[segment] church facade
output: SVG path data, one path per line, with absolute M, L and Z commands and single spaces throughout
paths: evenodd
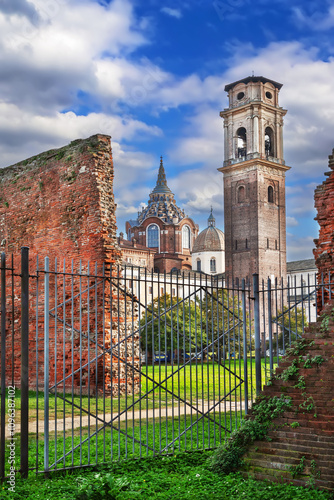
M 160 164 L 156 186 L 150 194 L 147 206 L 142 209 L 139 213 L 137 219 L 126 221 L 126 227 L 127 241 L 132 243 L 132 253 L 136 245 L 141 249 L 147 248 L 154 253 L 154 261 L 153 270 L 156 272 L 164 272 L 192 270 L 192 262 L 191 253 L 193 245 L 198 233 L 198 225 L 190 218 L 185 214 L 184 210 L 177 206 L 174 195 L 168 186 L 162 158 Z M 120 243 L 121 248 L 127 245 Z

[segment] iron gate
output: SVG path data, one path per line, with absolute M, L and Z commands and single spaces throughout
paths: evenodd
M 23 248 L 21 272 L 15 271 L 13 261 L 9 266 L 3 254 L 1 261 L 1 418 L 0 477 L 8 475 L 8 445 L 20 435 L 20 442 L 16 441 L 17 462 L 24 476 L 30 470 L 46 473 L 55 470 L 89 466 L 132 456 L 138 457 L 180 451 L 213 448 L 225 440 L 241 422 L 250 404 L 277 365 L 287 345 L 303 334 L 304 328 L 310 319 L 316 319 L 315 295 L 317 289 L 331 294 L 331 281 L 319 285 L 276 282 L 259 283 L 255 274 L 252 282 L 228 283 L 220 276 L 211 277 L 196 273 L 155 274 L 132 267 L 112 270 L 81 263 L 67 267 L 66 262 L 37 262 L 33 274 L 28 270 L 28 250 Z M 9 427 L 9 401 L 15 401 L 14 427 Z

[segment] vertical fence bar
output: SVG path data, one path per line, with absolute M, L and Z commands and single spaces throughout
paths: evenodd
M 28 405 L 29 369 L 29 247 L 22 247 L 21 250 L 21 440 L 21 476 L 25 479 L 28 475 L 28 417 L 29 403 Z
M 11 258 L 11 310 L 12 318 L 14 318 L 14 312 L 15 308 L 14 301 L 14 258 L 12 253 Z M 15 343 L 14 334 L 15 325 L 13 320 L 11 326 L 12 341 L 11 346 L 12 350 L 11 361 L 12 365 L 11 382 L 13 387 L 15 385 L 14 378 L 14 358 L 15 360 L 14 351 L 15 351 L 14 347 Z
M 273 352 L 272 331 L 272 312 L 271 291 L 271 280 L 272 279 L 268 278 L 267 298 L 268 310 L 268 317 L 269 339 L 269 352 L 270 360 L 269 358 L 270 368 L 270 377 L 272 376 L 273 372 Z M 283 301 L 282 303 L 282 311 L 283 309 Z M 283 337 L 284 335 L 284 329 L 283 331 Z
M 49 468 L 49 258 L 45 256 L 44 275 L 44 472 L 48 472 Z
M 259 394 L 261 390 L 261 384 L 262 386 L 261 377 L 261 358 L 260 325 L 259 298 L 259 278 L 258 274 L 253 274 L 253 283 L 254 305 L 254 323 L 255 345 L 255 363 L 256 385 L 256 393 Z
M 248 381 L 247 348 L 247 323 L 246 300 L 245 279 L 242 279 L 242 308 L 243 330 L 243 347 L 244 369 L 244 389 L 245 411 L 246 416 L 248 412 Z M 240 405 L 242 408 L 242 400 L 240 400 Z
M 0 467 L 0 481 L 5 477 L 5 413 L 6 391 L 6 257 L 4 251 L 1 254 L 1 417 L 0 426 L 1 430 Z

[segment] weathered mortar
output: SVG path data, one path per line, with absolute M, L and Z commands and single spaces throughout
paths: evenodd
M 22 246 L 29 246 L 30 273 L 36 275 L 36 260 L 38 254 L 40 270 L 45 256 L 50 257 L 50 269 L 54 270 L 56 257 L 58 271 L 63 269 L 63 262 L 66 258 L 66 271 L 78 271 L 81 259 L 84 273 L 90 261 L 90 273 L 95 272 L 95 264 L 99 275 L 103 268 L 116 277 L 121 251 L 117 245 L 115 206 L 113 191 L 114 170 L 109 136 L 96 135 L 84 140 L 77 140 L 62 148 L 46 152 L 7 168 L 0 170 L 0 249 L 8 255 L 13 253 L 15 270 L 19 273 L 19 254 Z M 56 367 L 54 358 L 50 363 L 50 383 L 62 376 L 64 370 L 67 375 L 94 358 L 88 355 L 88 339 L 84 336 L 81 357 L 79 345 L 80 335 L 74 332 L 73 346 L 71 340 L 71 328 L 67 328 L 65 336 L 66 348 L 65 360 L 58 352 Z M 116 394 L 120 383 L 124 392 L 125 366 L 122 362 L 118 373 L 110 367 L 110 354 L 99 359 L 97 366 L 92 366 L 89 374 L 84 370 L 82 384 L 86 392 L 89 381 L 101 387 L 104 379 L 106 388 L 110 389 L 110 373 L 113 373 L 113 386 Z M 14 285 L 15 300 L 14 319 L 9 308 L 7 327 L 7 378 L 12 373 L 11 337 L 12 319 L 15 325 L 14 362 L 14 377 L 17 384 L 20 379 L 20 312 L 18 306 L 20 283 L 16 278 Z M 111 342 L 116 343 L 118 339 L 110 333 L 115 330 L 114 323 L 120 325 L 116 335 L 125 336 L 125 317 L 132 312 L 124 304 L 112 312 L 113 317 L 111 322 L 108 301 L 118 296 L 120 303 L 124 302 L 124 295 L 117 295 L 114 288 L 106 287 L 104 294 L 106 305 L 104 313 L 105 331 L 104 346 L 110 347 Z M 33 383 L 36 378 L 36 359 L 32 359 L 36 349 L 36 282 L 31 278 L 30 299 L 31 316 L 29 349 L 31 354 L 30 379 Z M 43 315 L 40 309 L 43 300 L 42 279 L 39 285 L 38 352 L 40 384 L 43 374 L 43 352 L 44 348 Z M 81 329 L 86 334 L 87 330 L 94 331 L 93 318 L 83 314 L 81 321 Z M 74 329 L 79 330 L 79 301 L 75 300 Z M 132 362 L 138 365 L 139 347 L 138 337 L 135 341 L 134 357 L 131 349 Z M 54 347 L 54 323 L 51 317 L 50 329 L 51 353 Z M 102 287 L 97 293 L 97 308 L 102 314 Z M 102 316 L 97 333 L 98 342 L 102 344 Z M 122 343 L 120 353 L 125 361 L 129 357 Z M 73 377 L 75 386 L 80 386 L 80 372 Z M 74 283 L 74 295 L 80 289 L 77 279 Z M 55 294 L 51 288 L 51 304 L 54 304 Z M 133 371 L 128 367 L 128 376 L 132 381 Z M 95 345 L 95 337 L 90 334 L 91 345 Z M 55 279 L 51 274 L 50 279 L 52 286 Z M 135 375 L 136 390 L 139 381 Z M 91 307 L 94 299 L 89 297 Z M 58 304 L 62 301 L 58 294 Z M 68 378 L 67 387 L 72 382 Z M 7 283 L 9 293 L 11 284 Z M 62 327 L 59 319 L 58 328 Z

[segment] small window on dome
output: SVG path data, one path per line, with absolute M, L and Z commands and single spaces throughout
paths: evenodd
M 267 91 L 266 94 L 265 94 L 268 99 L 272 99 L 272 97 L 273 97 L 271 92 Z
M 216 271 L 216 260 L 215 258 L 211 258 L 210 263 L 210 272 L 215 273 Z
M 243 99 L 245 95 L 244 92 L 239 92 L 237 95 L 237 99 L 239 100 Z
M 198 272 L 201 272 L 201 260 L 199 259 L 197 259 L 196 264 L 196 268 Z

